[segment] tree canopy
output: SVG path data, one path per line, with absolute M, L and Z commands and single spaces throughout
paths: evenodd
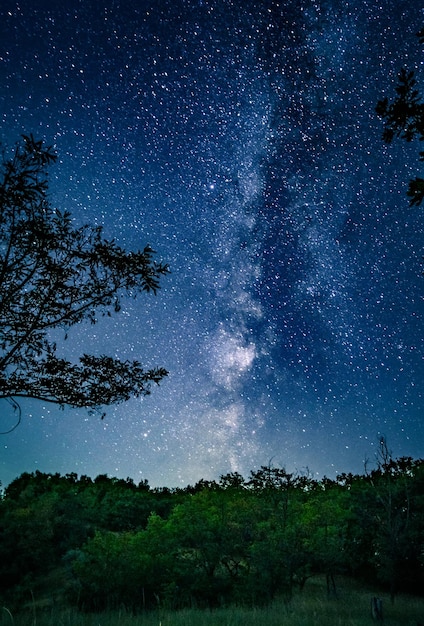
M 393 458 L 382 439 L 376 468 L 363 475 L 343 474 L 332 480 L 328 478 L 317 480 L 304 474 L 287 472 L 283 467 L 264 466 L 251 471 L 248 480 L 236 472 L 221 476 L 218 482 L 201 479 L 196 485 L 173 489 L 149 486 L 147 479 L 135 484 L 133 480 L 100 475 L 93 479 L 75 474 L 24 473 L 7 486 L 0 498 L 0 601 L 13 609 L 22 608 L 29 597 L 55 599 L 55 603 L 90 611 L 121 609 L 136 611 L 161 608 L 176 609 L 188 607 L 260 606 L 282 597 L 286 604 L 312 577 L 326 578 L 328 598 L 336 599 L 340 582 L 348 577 L 356 584 L 370 583 L 373 588 L 391 592 L 393 599 L 400 592 L 422 594 L 424 579 L 424 460 L 407 457 Z
M 387 97 L 377 102 L 376 113 L 384 119 L 383 140 L 387 143 L 391 143 L 395 136 L 410 142 L 415 138 L 424 141 L 424 104 L 421 93 L 418 89 L 414 71 L 403 68 L 398 75 L 398 84 L 396 88 L 396 98 L 390 103 Z M 424 178 L 417 177 L 410 181 L 407 194 L 410 199 L 410 206 L 417 206 L 421 204 L 424 198 Z M 424 28 L 417 34 L 421 44 L 424 44 Z M 420 151 L 420 161 L 424 161 L 424 151 Z
M 48 199 L 48 168 L 56 159 L 55 152 L 30 136 L 24 136 L 10 159 L 3 157 L 0 173 L 0 399 L 7 399 L 16 408 L 18 398 L 35 398 L 65 406 L 95 409 L 149 394 L 152 382 L 158 383 L 168 372 L 162 367 L 145 370 L 138 361 L 124 361 L 108 356 L 83 354 L 76 363 L 59 356 L 56 343 L 52 338 L 52 329 L 63 329 L 65 337 L 71 327 L 86 319 L 94 325 L 100 317 L 120 310 L 122 296 L 127 295 L 136 296 L 143 292 L 158 292 L 160 278 L 169 272 L 168 266 L 154 260 L 154 250 L 148 246 L 135 252 L 127 252 L 113 240 L 109 241 L 104 238 L 101 226 L 75 227 L 69 212 L 54 209 Z

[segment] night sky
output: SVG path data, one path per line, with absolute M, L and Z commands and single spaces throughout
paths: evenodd
M 270 463 L 317 476 L 363 471 L 365 457 L 374 460 L 379 437 L 384 434 L 394 455 L 424 455 L 423 391 L 423 207 L 409 207 L 406 191 L 409 179 L 420 174 L 418 142 L 382 143 L 382 122 L 374 112 L 379 97 L 392 97 L 401 66 L 419 70 L 423 56 L 416 33 L 424 24 L 424 11 L 419 0 L 154 0 L 2 1 L 0 11 L 0 138 L 9 151 L 24 132 L 55 146 L 59 160 L 50 170 L 51 205 L 72 211 L 76 223 L 104 224 L 105 236 L 132 250 L 150 244 L 171 269 L 158 294 L 125 300 L 122 312 L 97 324 L 75 326 L 63 344 L 63 355 L 73 359 L 84 351 L 140 360 L 147 367 L 164 366 L 170 374 L 149 397 L 108 408 L 106 418 L 35 401 L 22 401 L 22 423 L 11 434 L 0 437 L 0 481 L 5 485 L 25 470 L 147 479 L 152 486 L 182 486 L 237 470 L 246 477 L 251 470 Z M 7 402 L 1 404 L 1 430 L 11 427 L 16 417 Z

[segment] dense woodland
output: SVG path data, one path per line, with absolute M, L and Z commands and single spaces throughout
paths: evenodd
M 94 479 L 73 474 L 24 473 L 5 489 L 0 500 L 0 599 L 10 606 L 22 606 L 25 602 L 48 598 L 86 610 L 100 610 L 125 606 L 130 610 L 142 610 L 162 606 L 174 609 L 187 606 L 209 607 L 232 604 L 261 605 L 281 595 L 289 600 L 294 592 L 300 591 L 308 578 L 319 574 L 327 576 L 327 594 L 337 595 L 337 578 L 342 573 L 367 583 L 380 584 L 394 596 L 401 591 L 422 594 L 424 579 L 424 460 L 389 457 L 383 440 L 377 467 L 361 475 L 343 474 L 332 480 L 325 478 L 317 482 L 307 474 L 294 474 L 274 466 L 262 466 L 246 479 L 236 472 L 223 476 L 217 481 L 202 481 L 183 489 L 151 488 L 146 480 L 140 483 L 101 475 Z

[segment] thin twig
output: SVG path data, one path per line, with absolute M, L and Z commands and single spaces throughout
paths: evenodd
M 13 410 L 18 412 L 18 417 L 17 421 L 14 426 L 13 426 L 8 430 L 4 431 L 0 431 L 0 435 L 4 435 L 8 434 L 12 432 L 18 427 L 21 422 L 22 417 L 22 413 L 20 405 L 11 397 L 6 397 L 3 399 L 5 399 L 12 405 L 13 409 Z

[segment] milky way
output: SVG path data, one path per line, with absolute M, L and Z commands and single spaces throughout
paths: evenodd
M 165 366 L 171 374 L 148 398 L 109 408 L 104 421 L 85 412 L 24 401 L 21 427 L 1 439 L 0 480 L 5 484 L 24 470 L 147 478 L 151 484 L 175 486 L 237 470 L 243 474 L 271 461 L 288 469 L 332 476 L 341 471 L 362 471 L 364 458 L 373 456 L 378 437 L 384 433 L 395 455 L 423 456 L 423 210 L 409 207 L 405 193 L 409 178 L 419 175 L 418 145 L 398 142 L 388 146 L 381 141 L 382 124 L 374 112 L 378 98 L 393 95 L 397 73 L 403 65 L 419 70 L 423 56 L 415 33 L 422 27 L 423 10 L 419 1 L 299 1 L 190 0 L 118 1 L 6 2 L 0 8 L 0 116 L 3 145 L 11 147 L 24 132 L 55 146 L 59 157 L 49 176 L 51 204 L 71 211 L 77 223 L 104 224 L 105 234 L 131 250 L 150 243 L 172 270 L 157 296 L 126 301 L 120 314 L 97 325 L 76 327 L 63 345 L 64 355 L 77 357 L 83 350 L 137 359 L 147 366 Z M 5 404 L 2 419 L 6 428 L 15 418 Z

